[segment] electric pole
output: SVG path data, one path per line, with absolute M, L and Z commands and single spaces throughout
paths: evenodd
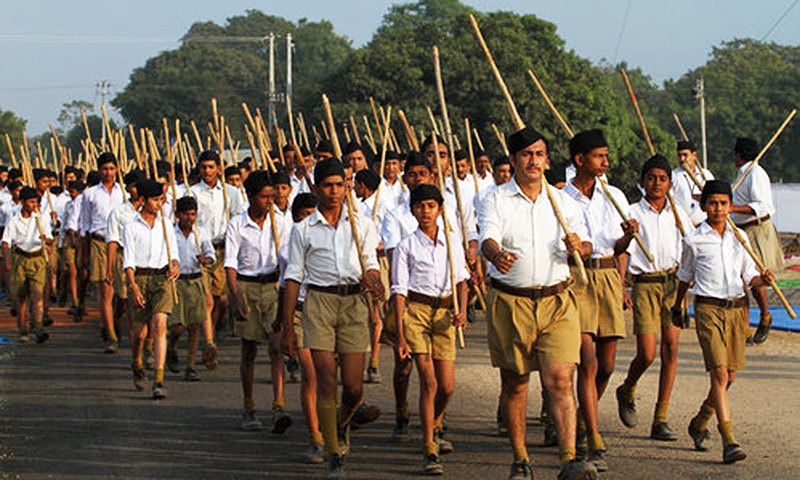
M 697 81 L 695 88 L 694 87 L 695 98 L 699 99 L 700 103 L 701 129 L 702 148 L 703 164 L 703 168 L 708 169 L 707 149 L 706 128 L 705 101 L 704 92 L 704 80 L 701 76 Z
M 104 80 L 97 82 L 96 87 L 99 91 L 101 96 L 101 106 L 102 104 L 101 112 L 106 106 L 106 99 L 110 89 L 112 86 L 111 82 L 107 80 Z M 104 145 L 106 144 L 106 138 L 107 134 L 105 124 L 105 122 L 102 122 L 102 131 L 101 144 Z

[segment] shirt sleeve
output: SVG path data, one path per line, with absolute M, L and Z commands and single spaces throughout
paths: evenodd
M 768 215 L 774 215 L 775 211 L 772 196 L 770 180 L 767 174 L 762 168 L 758 167 L 753 169 L 750 174 L 751 175 L 750 196 L 751 200 L 747 205 L 752 208 L 755 213 L 756 217 L 762 217 Z
M 365 270 L 379 270 L 380 266 L 377 257 L 377 249 L 380 241 L 375 224 L 368 218 L 360 216 L 361 219 L 359 227 L 361 229 L 360 234 L 362 241 L 362 253 L 364 257 Z
M 399 220 L 394 212 L 390 211 L 385 217 L 381 229 L 381 236 L 383 239 L 385 249 L 387 250 L 396 248 L 401 239 L 401 230 Z
M 233 220 L 228 225 L 225 236 L 225 247 L 223 267 L 237 269 L 238 267 L 238 256 L 240 244 L 239 232 L 237 228 L 237 221 Z
M 215 262 L 217 261 L 215 250 L 210 240 L 206 237 L 201 237 L 202 239 L 200 242 L 200 244 L 203 256 L 210 258 Z
M 121 244 L 123 239 L 122 238 L 122 226 L 115 208 L 111 213 L 108 218 L 107 223 L 107 230 L 106 243 L 117 242 L 115 243 Z
M 166 230 L 167 234 L 167 240 L 169 243 L 169 247 L 170 259 L 168 259 L 168 264 L 173 260 L 177 261 L 180 265 L 180 258 L 178 249 L 177 238 L 175 234 L 175 229 L 168 226 Z
M 469 280 L 470 276 L 466 266 L 466 261 L 463 246 L 460 242 L 452 242 L 451 244 L 453 251 L 454 268 L 456 279 L 456 284 L 460 283 L 460 282 Z M 455 284 L 452 289 L 455 291 Z
M 136 268 L 135 262 L 137 243 L 135 239 L 133 221 L 123 228 L 123 234 L 122 236 L 124 244 L 128 246 L 123 251 L 123 271 L 129 268 Z
M 78 226 L 81 235 L 85 235 L 89 233 L 90 225 L 90 219 L 92 214 L 91 209 L 90 190 L 86 190 L 83 194 L 83 199 L 81 203 L 80 214 L 78 220 Z
M 489 193 L 483 202 L 479 211 L 478 218 L 478 224 L 480 228 L 480 236 L 479 243 L 481 247 L 486 240 L 494 240 L 500 245 L 502 245 L 502 237 L 500 216 L 497 210 L 497 202 L 500 189 L 498 188 Z
M 409 240 L 411 237 L 409 236 L 398 244 L 393 253 L 392 265 L 391 294 L 407 296 L 408 292 L 409 272 L 408 267 Z
M 13 247 L 13 245 L 11 235 L 12 226 L 11 221 L 9 221 L 4 229 L 2 236 L 2 243 L 8 245 L 9 248 Z
M 301 227 L 304 223 L 293 225 L 290 235 L 288 255 L 288 263 L 284 279 L 291 280 L 302 283 L 304 277 L 305 265 L 305 255 L 303 241 L 303 233 Z
M 686 283 L 691 283 L 695 276 L 695 253 L 694 248 L 691 242 L 691 238 L 688 236 L 683 238 L 683 245 L 680 265 L 676 275 L 679 280 Z
M 579 237 L 582 242 L 591 242 L 591 240 L 583 213 L 575 200 L 570 197 L 565 193 L 562 193 L 557 200 L 560 204 L 563 216 L 571 233 L 575 233 Z M 562 241 L 560 245 L 564 245 Z M 563 249 L 567 249 L 565 245 Z

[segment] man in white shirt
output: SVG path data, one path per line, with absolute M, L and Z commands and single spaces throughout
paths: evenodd
M 111 211 L 123 203 L 122 187 L 117 183 L 117 159 L 112 153 L 106 152 L 101 154 L 97 161 L 101 182 L 93 187 L 87 188 L 83 194 L 82 210 L 80 216 L 81 232 L 84 237 L 84 261 L 89 263 L 89 282 L 95 283 L 99 298 L 98 299 L 102 321 L 101 328 L 104 339 L 108 342 L 118 342 L 114 326 L 113 305 L 113 284 L 106 281 L 107 265 L 107 245 L 106 241 L 108 220 Z
M 576 168 L 576 175 L 567 184 L 563 191 L 577 202 L 583 213 L 593 248 L 591 258 L 583 261 L 589 284 L 576 287 L 575 292 L 581 320 L 581 359 L 578 371 L 578 394 L 580 406 L 579 431 L 584 432 L 584 421 L 588 445 L 588 459 L 602 472 L 608 468 L 605 458 L 606 448 L 598 427 L 598 403 L 606 388 L 615 366 L 617 340 L 626 336 L 625 320 L 623 314 L 623 282 L 625 270 L 616 257 L 624 252 L 627 246 L 625 237 L 635 231 L 636 225 L 630 222 L 623 223 L 620 215 L 600 183 L 608 168 L 609 148 L 603 132 L 597 128 L 577 133 L 569 142 L 570 159 Z M 627 216 L 629 209 L 628 202 L 620 190 L 612 186 L 607 186 L 607 190 Z M 577 272 L 577 267 L 573 265 L 573 272 Z M 584 441 L 579 438 L 580 448 Z
M 626 427 L 633 428 L 637 423 L 635 396 L 638 381 L 652 363 L 656 355 L 657 337 L 660 333 L 660 369 L 657 400 L 650 435 L 654 439 L 664 441 L 676 441 L 677 437 L 667 422 L 667 412 L 677 367 L 680 328 L 673 325 L 669 309 L 673 305 L 678 282 L 675 275 L 681 256 L 682 237 L 681 228 L 691 232 L 691 220 L 688 213 L 676 203 L 674 212 L 667 196 L 671 186 L 669 161 L 661 155 L 655 155 L 646 161 L 642 168 L 639 182 L 646 195 L 637 203 L 631 206 L 631 221 L 638 222 L 640 235 L 654 258 L 654 263 L 650 262 L 636 242 L 630 242 L 631 236 L 625 236 L 629 244 L 627 252 L 619 257 L 621 263 L 626 264 L 633 281 L 632 298 L 636 354 L 629 367 L 627 376 L 616 392 L 620 418 Z
M 196 225 L 210 234 L 212 243 L 215 249 L 216 262 L 205 270 L 208 287 L 214 300 L 212 312 L 212 322 L 216 328 L 221 328 L 228 309 L 228 300 L 226 294 L 226 277 L 223 265 L 225 254 L 225 232 L 229 220 L 240 214 L 244 208 L 244 202 L 238 189 L 230 185 L 224 185 L 220 178 L 222 166 L 219 154 L 213 150 L 206 150 L 199 155 L 198 166 L 202 181 L 190 187 L 190 192 L 198 201 L 198 212 Z
M 527 396 L 530 372 L 539 370 L 543 384 L 549 393 L 552 412 L 558 433 L 559 453 L 562 469 L 559 478 L 596 478 L 595 466 L 575 459 L 576 411 L 572 380 L 575 367 L 580 358 L 580 326 L 570 279 L 570 272 L 567 259 L 572 251 L 579 251 L 584 259 L 591 254 L 592 245 L 585 240 L 588 235 L 581 211 L 572 199 L 560 190 L 552 189 L 571 233 L 566 236 L 557 221 L 551 201 L 544 189 L 544 172 L 549 163 L 546 140 L 529 126 L 507 137 L 510 156 L 516 174 L 511 181 L 493 190 L 486 199 L 479 214 L 482 253 L 491 264 L 487 273 L 491 278 L 488 298 L 488 343 L 493 366 L 500 368 L 503 393 L 501 398 L 514 458 L 509 479 L 531 479 L 532 474 L 525 442 Z
M 700 207 L 699 202 L 702 186 L 708 180 L 714 179 L 713 173 L 699 165 L 696 148 L 692 141 L 678 141 L 677 146 L 677 155 L 680 166 L 672 171 L 672 191 L 675 202 L 690 214 L 693 225 L 698 225 L 705 220 L 705 214 Z M 701 184 L 698 188 L 691 175 Z
M 136 190 L 144 202 L 138 215 L 124 227 L 123 240 L 125 247 L 123 265 L 129 286 L 130 335 L 133 360 L 132 368 L 135 388 L 142 391 L 146 384 L 142 357 L 143 345 L 149 331 L 154 339 L 155 367 L 155 377 L 152 387 L 152 399 L 159 400 L 166 398 L 167 391 L 164 382 L 164 374 L 167 344 L 167 319 L 173 309 L 176 292 L 174 281 L 179 275 L 180 269 L 177 244 L 174 229 L 167 225 L 161 213 L 164 200 L 163 185 L 153 180 L 145 179 L 136 183 Z
M 493 185 L 495 185 L 495 179 L 493 175 L 493 168 L 491 164 L 490 158 L 487 152 L 480 150 L 474 153 L 475 158 L 476 176 L 478 183 L 478 191 L 481 192 Z
M 756 286 L 769 284 L 776 276 L 768 269 L 759 274 L 752 259 L 737 239 L 726 219 L 731 208 L 732 193 L 730 185 L 723 181 L 711 180 L 704 185 L 700 203 L 707 214 L 707 220 L 684 239 L 682 257 L 677 275 L 680 282 L 671 311 L 675 325 L 681 325 L 683 321 L 682 300 L 694 280 L 696 330 L 710 382 L 709 392 L 698 413 L 689 423 L 689 432 L 696 450 L 707 451 L 706 441 L 709 437 L 708 424 L 716 412 L 723 447 L 723 462 L 727 464 L 745 460 L 746 454 L 734 437 L 728 391 L 735 379 L 735 373 L 745 367 L 745 338 L 747 330 L 743 310 L 747 305 L 747 297 L 743 285 Z
M 244 397 L 243 404 L 242 428 L 246 430 L 258 430 L 262 428 L 260 421 L 256 418 L 253 392 L 255 365 L 259 342 L 268 341 L 273 385 L 273 433 L 282 434 L 293 422 L 285 411 L 284 388 L 284 363 L 280 351 L 281 335 L 276 327 L 278 299 L 278 253 L 281 245 L 288 241 L 291 223 L 284 217 L 269 213 L 274 207 L 274 186 L 268 172 L 261 170 L 250 174 L 245 185 L 249 203 L 248 209 L 232 219 L 228 225 L 225 238 L 226 243 L 224 264 L 230 295 L 230 303 L 234 318 L 234 331 L 241 339 L 241 353 L 240 370 Z
M 284 308 L 284 343 L 286 352 L 293 358 L 294 346 L 293 315 L 301 282 L 308 281 L 303 317 L 304 345 L 311 349 L 318 382 L 318 403 L 319 421 L 328 454 L 327 469 L 328 477 L 339 478 L 344 476 L 343 446 L 347 450 L 350 423 L 363 402 L 362 396 L 365 353 L 369 350 L 370 338 L 368 323 L 369 311 L 363 291 L 377 302 L 382 301 L 384 293 L 376 254 L 379 238 L 373 222 L 356 212 L 350 213 L 345 205 L 346 188 L 344 167 L 338 159 L 328 157 L 315 165 L 314 178 L 320 201 L 317 211 L 293 227 L 290 240 L 288 268 L 285 275 L 286 285 Z M 340 410 L 337 415 L 337 365 L 340 370 L 343 390 Z M 362 259 L 358 258 L 351 221 L 355 223 L 361 248 Z M 339 432 L 343 437 L 340 445 Z
M 733 193 L 730 218 L 738 227 L 745 231 L 753 248 L 767 269 L 775 271 L 783 268 L 783 252 L 776 228 L 771 218 L 776 213 L 772 197 L 771 184 L 768 173 L 757 163 Z M 759 286 L 750 290 L 760 309 L 760 321 L 751 341 L 757 344 L 765 342 L 771 329 L 772 319 L 768 309 L 766 286 Z M 737 138 L 734 148 L 734 161 L 738 169 L 736 184 L 757 156 L 760 150 L 757 142 L 749 138 Z

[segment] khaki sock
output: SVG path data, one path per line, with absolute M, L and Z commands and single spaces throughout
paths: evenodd
M 625 383 L 623 383 L 622 386 L 621 390 L 627 399 L 632 400 L 634 401 L 637 388 L 636 384 L 629 386 Z
M 243 400 L 243 409 L 245 414 L 249 414 L 253 412 L 254 410 L 254 399 L 251 397 L 245 397 Z
M 133 367 L 139 369 L 143 369 L 144 367 L 143 361 L 141 357 L 137 357 L 139 358 L 134 358 L 133 363 Z
M 320 432 L 314 432 L 309 434 L 309 438 L 310 444 L 315 445 L 321 445 L 324 443 L 322 435 Z
M 152 338 L 146 338 L 144 345 L 144 349 L 152 353 L 153 349 L 154 341 Z
M 561 466 L 565 465 L 576 458 L 576 448 L 572 447 L 564 447 L 559 449 L 559 456 Z
M 662 423 L 667 422 L 667 415 L 669 404 L 668 402 L 657 402 L 655 407 L 655 411 L 654 415 L 653 424 Z
M 379 361 L 377 360 L 373 360 L 375 361 L 370 360 L 370 362 L 369 367 L 371 368 L 378 369 L 379 365 Z
M 156 369 L 155 376 L 155 382 L 158 383 L 163 383 L 164 381 L 164 370 L 165 369 L 161 368 L 160 369 Z
M 443 423 L 444 415 L 440 415 L 436 420 L 435 418 L 434 427 L 434 431 L 439 430 L 439 431 L 443 430 Z
M 727 421 L 725 422 L 720 422 L 718 425 L 718 430 L 722 438 L 723 443 L 723 447 L 733 444 L 738 443 L 735 438 L 733 432 L 733 427 L 731 421 Z
M 706 400 L 702 405 L 700 410 L 696 416 L 692 420 L 694 426 L 700 430 L 707 430 L 709 422 L 714 415 L 715 411 L 714 407 Z
M 187 357 L 187 365 L 186 363 L 187 368 L 189 368 L 193 369 L 195 365 L 196 359 L 194 355 L 191 355 Z
M 587 439 L 588 447 L 589 451 L 593 451 L 600 450 L 605 451 L 606 449 L 604 442 L 600 433 L 598 432 L 587 433 Z
M 436 442 L 428 442 L 430 443 L 425 443 L 423 447 L 423 452 L 426 457 L 432 454 L 438 454 L 438 446 Z
M 340 453 L 337 434 L 337 409 L 335 400 L 318 400 L 317 405 L 320 429 L 326 446 L 326 452 L 329 454 Z
M 284 398 L 277 398 L 273 400 L 272 405 L 272 410 L 276 410 L 283 411 L 285 408 L 285 402 Z
M 514 461 L 522 461 L 529 462 L 529 457 L 527 451 L 525 447 L 521 447 L 523 448 L 514 448 L 513 452 L 514 456 Z

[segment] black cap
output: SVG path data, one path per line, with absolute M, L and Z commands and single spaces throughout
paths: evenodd
M 740 137 L 736 139 L 736 142 L 734 148 L 734 154 L 747 161 L 751 161 L 755 159 L 759 152 L 758 142 L 752 138 Z
M 442 205 L 444 200 L 439 189 L 432 185 L 428 184 L 423 184 L 411 191 L 410 198 L 410 205 L 412 206 L 424 200 L 435 200 L 440 205 Z
M 499 166 L 506 165 L 510 165 L 511 163 L 509 157 L 505 155 L 502 155 L 496 159 L 493 165 L 493 168 L 498 168 Z
M 36 168 L 32 170 L 32 171 L 35 183 L 43 179 L 45 179 L 49 178 L 49 175 L 48 170 L 41 168 Z
M 344 167 L 339 159 L 331 157 L 323 160 L 316 164 L 314 168 L 314 184 L 319 186 L 324 179 L 330 176 L 340 176 L 344 179 L 345 176 Z
M 510 135 L 507 140 L 507 146 L 510 154 L 512 155 L 540 140 L 545 140 L 542 134 L 531 127 L 527 126 L 522 129 Z
M 701 196 L 701 205 L 705 203 L 709 196 L 713 194 L 724 194 L 729 196 L 729 198 L 732 198 L 732 190 L 731 186 L 728 182 L 721 180 L 708 180 L 705 184 L 702 191 Z
M 314 152 L 324 152 L 333 155 L 334 153 L 333 143 L 327 139 L 322 139 L 317 145 Z
M 360 150 L 363 152 L 365 151 L 362 145 L 354 140 L 345 145 L 343 153 L 343 155 L 348 155 L 356 151 Z
M 608 147 L 607 141 L 601 129 L 592 129 L 577 133 L 569 142 L 569 146 L 570 158 L 572 159 L 579 154 L 585 154 L 596 148 Z
M 139 169 L 135 169 L 123 176 L 123 181 L 127 187 L 138 183 L 139 181 L 147 178 L 145 172 Z
M 40 197 L 36 189 L 28 186 L 24 186 L 20 192 L 19 196 L 20 200 L 24 201 L 31 199 L 39 199 Z
M 694 142 L 687 140 L 682 140 L 677 142 L 677 151 L 688 150 L 689 150 L 695 153 L 696 149 Z
M 430 163 L 425 156 L 418 152 L 413 151 L 408 153 L 405 163 L 404 167 L 404 171 L 407 172 L 409 171 L 411 167 L 418 166 L 423 166 L 428 169 L 429 172 L 433 170 Z
M 258 170 L 251 173 L 244 182 L 243 185 L 248 196 L 248 197 L 257 195 L 264 187 L 271 186 L 270 174 L 266 171 L 262 170 Z
M 657 154 L 648 159 L 643 165 L 641 169 L 640 179 L 643 179 L 648 172 L 653 169 L 660 169 L 666 172 L 671 181 L 671 168 L 668 160 L 664 156 Z
M 137 182 L 136 185 L 138 195 L 143 198 L 146 199 L 157 197 L 163 194 L 163 184 L 151 179 L 144 179 Z

